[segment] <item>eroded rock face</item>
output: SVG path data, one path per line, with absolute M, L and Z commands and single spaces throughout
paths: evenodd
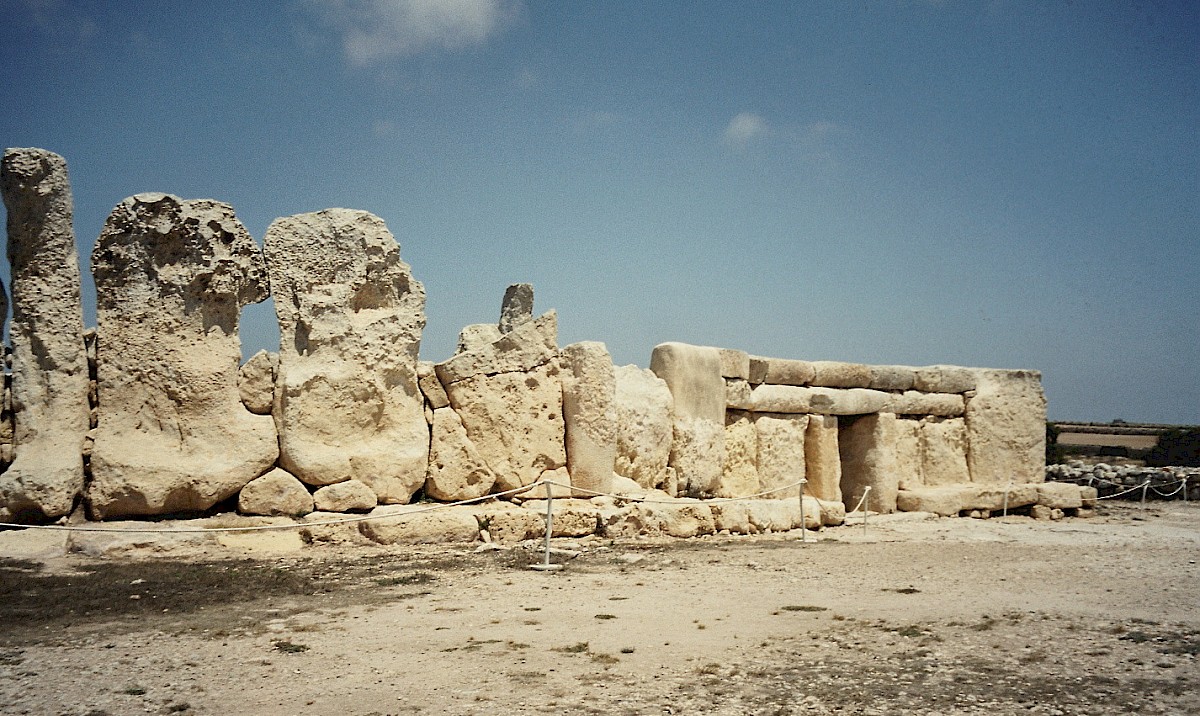
M 533 285 L 526 283 L 512 284 L 507 288 L 503 298 L 501 312 L 497 327 L 501 333 L 507 333 L 520 324 L 530 321 L 533 317 L 534 296 Z
M 36 520 L 68 514 L 84 485 L 82 446 L 88 427 L 88 372 L 83 337 L 79 263 L 72 224 L 73 208 L 66 163 L 61 156 L 39 149 L 7 149 L 0 164 L 0 189 L 7 212 L 8 254 L 12 272 L 13 319 L 10 331 L 13 348 L 11 397 L 14 421 L 12 439 L 15 461 L 0 478 L 0 502 L 14 518 Z
M 450 502 L 471 499 L 487 494 L 495 483 L 496 478 L 468 436 L 457 413 L 449 407 L 435 409 L 432 427 L 430 453 L 425 488 L 426 494 L 431 498 Z
M 1027 370 L 999 370 L 979 369 L 972 375 L 975 393 L 967 402 L 964 414 L 968 448 L 968 463 L 972 482 L 992 484 L 1044 482 L 1045 476 L 1045 437 L 1046 405 L 1039 372 Z
M 369 486 L 381 503 L 406 503 L 425 482 L 429 443 L 429 430 L 417 381 L 417 356 L 425 318 L 425 291 L 400 257 L 400 248 L 382 220 L 364 211 L 332 209 L 278 219 L 269 227 L 264 244 L 281 335 L 274 415 L 280 437 L 280 465 L 309 485 L 330 485 L 355 478 Z
M 648 489 L 662 488 L 668 481 L 668 466 L 672 437 L 672 397 L 666 382 L 647 369 L 641 369 L 634 365 L 614 367 L 617 453 L 615 472 L 636 481 L 638 485 Z
M 285 515 L 298 516 L 310 513 L 314 508 L 314 499 L 302 483 L 293 476 L 280 468 L 275 468 L 266 474 L 251 481 L 240 492 L 238 498 L 238 511 L 243 514 L 256 515 Z
M 841 482 L 841 464 L 838 437 L 838 420 L 837 416 L 811 415 L 806 429 L 805 444 L 806 477 L 808 481 L 807 490 L 809 494 L 821 500 L 839 503 L 842 501 Z
M 757 469 L 761 491 L 772 491 L 763 497 L 770 499 L 781 499 L 801 496 L 800 481 L 806 479 L 805 436 L 809 420 L 809 415 L 768 414 L 756 415 L 754 420 L 757 437 Z
M 866 509 L 882 513 L 895 512 L 899 480 L 896 466 L 897 420 L 894 414 L 880 413 L 858 417 L 846 422 L 839 432 L 839 448 L 842 466 L 842 477 L 841 488 L 847 509 L 853 509 L 860 501 L 867 487 L 871 488 Z
M 167 194 L 141 194 L 119 203 L 108 219 L 92 254 L 92 267 L 97 289 L 99 422 L 91 458 L 93 480 L 87 495 L 95 517 L 205 510 L 235 493 L 272 467 L 279 451 L 271 417 L 254 415 L 243 406 L 238 385 L 240 354 L 238 323 L 241 309 L 268 296 L 262 254 L 228 205 L 210 200 L 183 200 Z
M 274 400 L 274 383 L 278 360 L 277 354 L 261 350 L 239 368 L 239 390 L 243 404 L 253 413 L 261 415 L 270 415 Z
M 724 436 L 725 430 L 726 387 L 722 372 L 721 352 L 716 348 L 670 342 L 656 346 L 651 357 L 651 370 L 666 382 L 673 398 L 673 440 L 670 463 L 676 472 L 679 491 L 691 496 L 712 495 L 719 485 L 725 460 Z
M 617 449 L 616 438 L 615 378 L 611 357 L 603 343 L 589 341 L 568 345 L 562 349 L 560 357 L 563 373 L 563 411 L 567 465 L 572 485 L 593 492 L 611 492 Z

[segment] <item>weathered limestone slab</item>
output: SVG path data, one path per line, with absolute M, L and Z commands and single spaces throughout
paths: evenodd
M 811 384 L 815 386 L 838 388 L 868 388 L 872 381 L 872 372 L 870 367 L 862 364 L 831 361 L 815 361 L 811 363 L 814 373 Z
M 941 420 L 935 419 L 927 419 L 921 422 L 921 448 L 923 481 L 926 486 L 933 487 L 944 485 L 962 484 L 970 482 L 970 475 L 967 462 L 967 439 L 965 423 L 960 417 Z
M 680 491 L 693 496 L 711 494 L 718 486 L 724 461 L 725 386 L 720 367 L 720 352 L 717 348 L 695 346 L 679 343 L 664 343 L 654 348 L 650 369 L 666 382 L 673 398 L 673 440 L 670 464 L 675 470 Z
M 242 403 L 252 413 L 260 415 L 270 415 L 273 406 L 275 374 L 278 366 L 278 355 L 261 349 L 239 368 L 238 387 Z
M 508 372 L 491 375 L 478 375 L 446 385 L 451 405 L 461 419 L 470 439 L 496 477 L 496 487 L 501 491 L 529 485 L 538 480 L 544 471 L 557 469 L 566 465 L 565 441 L 562 408 L 562 390 L 557 363 L 552 360 L 526 372 Z M 525 324 L 507 335 L 512 336 L 531 324 Z
M 611 357 L 603 343 L 588 341 L 568 345 L 559 353 L 562 370 L 562 403 L 567 466 L 572 486 L 595 492 L 611 492 L 617 449 L 616 437 L 615 376 Z
M 767 414 L 756 414 L 754 421 L 757 440 L 757 470 L 760 491 L 774 490 L 767 497 L 773 499 L 799 498 L 802 489 L 798 482 L 806 478 L 805 438 L 809 415 Z
M 949 417 L 958 417 L 963 415 L 965 408 L 965 402 L 962 395 L 946 393 L 927 393 L 909 390 L 902 393 L 890 393 L 883 411 L 901 415 L 907 415 Z
M 811 415 L 806 429 L 805 442 L 805 458 L 807 485 L 807 493 L 823 501 L 840 503 L 842 499 L 841 486 L 841 464 L 838 443 L 838 421 L 837 416 Z
M 382 503 L 404 503 L 425 483 L 429 444 L 429 430 L 417 381 L 417 355 L 425 319 L 425 291 L 400 256 L 400 247 L 382 220 L 367 212 L 343 209 L 329 209 L 275 220 L 266 231 L 265 248 L 281 336 L 274 416 L 280 433 L 280 465 L 310 485 L 329 485 L 354 478 L 368 485 Z
M 553 504 L 553 522 L 552 537 L 581 537 L 597 533 L 599 526 L 600 508 L 587 500 L 579 499 L 554 499 Z M 546 500 L 530 500 L 522 503 L 522 508 L 530 510 L 544 518 L 546 511 Z
M 434 411 L 449 406 L 449 399 L 440 381 L 436 375 L 434 364 L 429 361 L 418 361 L 417 366 L 418 385 L 425 399 Z
M 430 450 L 425 486 L 425 493 L 433 499 L 453 502 L 481 497 L 489 492 L 497 479 L 468 436 L 459 415 L 448 406 L 434 410 L 434 419 L 432 424 Z
M 753 407 L 752 388 L 748 381 L 737 379 L 726 379 L 725 383 L 726 393 L 726 409 L 749 410 Z
M 753 415 L 744 411 L 730 410 L 726 412 L 726 419 L 724 443 L 725 449 L 725 459 L 720 484 L 714 493 L 716 497 L 728 498 L 749 496 L 760 492 L 757 466 L 758 460 L 758 439 Z
M 976 375 L 974 369 L 957 366 L 939 365 L 916 368 L 913 388 L 918 391 L 933 393 L 964 393 L 976 388 Z
M 814 412 L 812 408 L 811 401 L 813 393 L 810 387 L 768 385 L 764 384 L 754 386 L 751 393 L 750 409 L 756 412 L 789 413 L 794 414 L 806 414 Z
M 1097 506 L 1099 492 L 1097 488 L 1093 486 L 1079 486 L 1081 503 L 1081 507 L 1085 509 L 1093 509 Z
M 975 372 L 975 395 L 968 400 L 964 414 L 967 429 L 968 459 L 972 482 L 990 484 L 1014 482 L 1043 482 L 1045 478 L 1045 437 L 1046 405 L 1039 372 L 1026 370 L 994 370 L 980 369 Z
M 880 413 L 847 420 L 839 432 L 839 448 L 842 464 L 842 494 L 849 510 L 858 505 L 867 487 L 872 487 L 866 508 L 874 512 L 889 513 L 896 511 L 896 497 L 898 489 L 895 448 L 897 440 L 896 415 L 888 413 Z
M 453 383 L 476 376 L 529 371 L 554 359 L 557 355 L 557 313 L 552 310 L 534 320 L 520 324 L 496 340 L 455 355 L 448 360 L 435 366 L 435 371 L 443 386 L 448 389 Z
M 472 351 L 497 341 L 503 334 L 496 324 L 468 324 L 461 329 L 456 346 L 455 354 Z
M 905 512 L 930 512 L 942 516 L 957 516 L 964 508 L 964 497 L 965 491 L 963 486 L 945 486 L 941 487 L 926 487 L 908 490 L 900 490 L 897 495 L 897 510 Z
M 756 386 L 765 382 L 769 366 L 770 358 L 752 355 L 748 357 L 749 367 L 749 382 Z
M 646 489 L 662 488 L 666 481 L 673 434 L 672 423 L 672 397 L 666 383 L 649 370 L 629 365 L 614 368 L 615 386 L 614 405 L 616 413 L 616 440 L 617 452 L 614 470 L 618 474 L 632 479 Z
M 897 482 L 899 490 L 912 490 L 924 486 L 922 466 L 921 435 L 921 421 L 909 419 L 896 419 L 896 440 L 895 447 Z
M 291 474 L 280 468 L 275 468 L 264 475 L 249 482 L 240 492 L 238 498 L 238 511 L 243 514 L 254 515 L 306 515 L 314 510 L 314 499 L 303 484 Z
M 509 544 L 544 536 L 546 526 L 544 515 L 519 507 L 496 504 L 482 504 L 474 507 L 473 511 L 482 529 L 486 529 L 492 541 L 502 544 Z
M 766 359 L 766 370 L 762 383 L 781 385 L 808 385 L 815 379 L 815 369 L 813 363 L 806 361 L 774 358 Z
M 748 354 L 742 351 L 731 349 L 719 349 L 720 355 L 721 374 L 723 378 L 731 379 L 748 380 L 750 376 L 750 358 Z
M 733 534 L 750 534 L 752 530 L 749 508 L 745 502 L 717 502 L 710 505 L 710 509 L 714 522 L 714 531 L 719 532 L 725 531 Z
M 633 506 L 633 511 L 640 525 L 639 533 L 649 535 L 663 535 L 682 538 L 689 538 L 716 532 L 711 509 L 705 503 L 681 500 L 674 504 L 652 503 L 639 503 Z
M 375 492 L 365 483 L 355 479 L 351 479 L 322 487 L 313 492 L 313 498 L 316 510 L 328 512 L 338 512 L 367 511 L 375 508 L 378 502 Z
M 1051 482 L 1036 485 L 1038 495 L 1037 503 L 1047 507 L 1062 509 L 1075 509 L 1083 507 L 1080 486 L 1070 483 Z
M 373 542 L 384 545 L 401 544 L 433 544 L 475 542 L 479 540 L 479 525 L 474 512 L 469 506 L 458 506 L 433 510 L 421 505 L 384 505 L 371 510 L 370 515 L 381 519 L 365 520 L 357 524 L 361 533 Z
M 913 387 L 916 375 L 914 367 L 905 366 L 890 366 L 870 365 L 871 377 L 869 388 L 878 390 L 891 391 L 907 391 Z
M 517 326 L 533 320 L 534 293 L 533 286 L 527 283 L 512 284 L 507 288 L 503 298 L 500 316 L 497 327 L 502 334 L 511 332 Z
M 1031 505 L 1038 502 L 1037 484 L 989 485 L 969 484 L 960 486 L 963 496 L 963 510 L 986 510 L 997 511 L 1002 510 L 1006 502 L 1006 492 L 1008 509 Z
M 204 510 L 231 496 L 273 466 L 279 452 L 273 420 L 268 416 L 253 415 L 243 406 L 238 386 L 240 344 L 237 331 L 241 308 L 267 297 L 267 283 L 262 254 L 228 205 L 210 200 L 186 200 L 158 193 L 138 195 L 120 202 L 107 220 L 91 257 L 97 291 L 99 420 L 91 457 L 93 480 L 87 493 L 92 513 L 98 518 Z
M 11 393 L 13 428 L 11 440 L 16 459 L 0 478 L 0 502 L 14 518 L 26 522 L 68 515 L 85 484 L 81 448 L 89 425 L 89 381 L 83 336 L 79 264 L 73 228 L 73 206 L 66 163 L 61 156 L 41 149 L 15 148 L 6 150 L 0 163 L 0 193 L 7 211 L 8 258 L 11 266 L 13 319 L 9 331 L 13 348 Z
M 886 406 L 890 395 L 884 392 L 861 388 L 844 389 L 820 387 L 812 387 L 810 401 L 812 413 L 839 415 L 861 415 L 881 412 Z
M 805 523 L 800 499 L 761 499 L 746 502 L 752 526 L 759 532 L 786 532 Z
M 846 506 L 840 500 L 834 501 L 817 499 L 820 509 L 820 517 L 822 526 L 839 526 L 844 524 L 846 516 Z

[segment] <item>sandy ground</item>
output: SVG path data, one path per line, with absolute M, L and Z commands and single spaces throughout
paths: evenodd
M 29 560 L 33 536 L 0 535 L 0 632 L 0 712 L 7 714 L 577 714 L 1200 714 L 1200 567 L 1200 506 L 1158 503 L 1148 509 L 1107 503 L 1097 518 L 1042 522 L 1021 518 L 982 520 L 896 517 L 812 533 L 801 543 L 799 533 L 661 541 L 563 540 L 565 569 L 555 573 L 532 572 L 537 544 L 477 553 L 472 545 L 413 548 L 298 546 L 285 540 L 249 538 L 226 550 L 101 560 L 71 555 Z

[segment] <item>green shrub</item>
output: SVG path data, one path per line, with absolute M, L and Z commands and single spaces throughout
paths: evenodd
M 1156 445 L 1148 451 L 1146 458 L 1146 465 L 1155 467 L 1170 466 L 1181 466 L 1196 467 L 1200 466 L 1200 427 L 1172 429 L 1161 434 Z

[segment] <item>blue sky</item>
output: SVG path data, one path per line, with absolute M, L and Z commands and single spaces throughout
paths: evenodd
M 429 296 L 423 358 L 446 359 L 463 324 L 496 321 L 507 284 L 533 282 L 538 310 L 559 309 L 560 342 L 603 340 L 618 363 L 647 365 L 653 345 L 670 340 L 738 348 L 763 355 L 919 365 L 941 363 L 1042 370 L 1052 418 L 1200 423 L 1200 5 L 1189 2 L 904 1 L 850 2 L 557 2 L 498 0 L 310 0 L 267 2 L 0 0 L 0 144 L 50 148 L 69 160 L 83 266 L 108 213 L 124 197 L 147 190 L 228 201 L 259 242 L 273 218 L 336 206 L 370 210 L 385 219 Z M 246 354 L 278 345 L 270 303 L 246 309 L 242 334 Z M 86 321 L 94 323 L 94 293 L 86 277 Z

